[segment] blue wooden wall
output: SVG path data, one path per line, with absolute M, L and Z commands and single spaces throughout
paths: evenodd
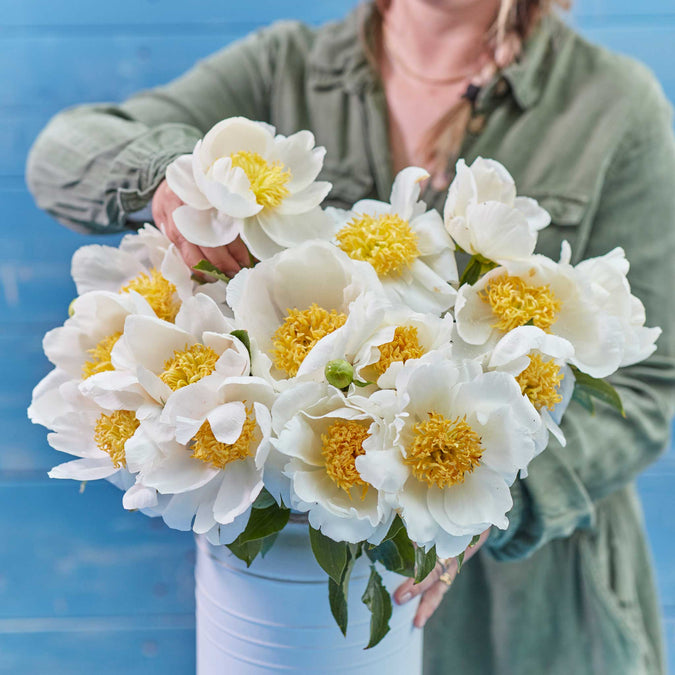
M 19 675 L 95 672 L 101 675 L 146 673 L 185 674 L 194 671 L 193 546 L 191 535 L 167 530 L 161 522 L 122 511 L 119 492 L 106 483 L 90 483 L 81 495 L 75 483 L 48 480 L 45 472 L 63 458 L 46 445 L 44 429 L 30 425 L 25 414 L 32 387 L 50 368 L 41 351 L 41 335 L 62 321 L 75 290 L 68 275 L 70 255 L 85 239 L 60 227 L 35 207 L 24 186 L 23 171 L 28 146 L 52 114 L 67 106 L 86 101 L 120 100 L 138 89 L 165 82 L 226 43 L 272 20 L 291 16 L 315 24 L 343 14 L 355 0 L 216 2 L 209 0 L 117 0 L 113 2 L 77 0 L 0 0 L 0 214 L 5 223 L 0 235 L 0 432 L 0 673 Z M 572 20 L 592 39 L 642 59 L 655 70 L 671 101 L 675 101 L 675 3 L 671 0 L 580 0 Z M 639 480 L 655 557 L 673 666 L 675 649 L 675 530 L 672 495 L 675 476 L 675 457 L 672 451 Z M 109 243 L 116 240 L 99 238 L 87 240 Z

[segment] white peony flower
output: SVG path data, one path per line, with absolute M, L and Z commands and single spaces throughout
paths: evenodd
M 234 327 L 232 321 L 224 316 L 214 301 L 206 295 L 198 294 L 184 302 L 173 324 L 153 316 L 129 316 L 125 322 L 123 334 L 111 351 L 111 362 L 115 370 L 95 375 L 82 384 L 82 390 L 101 404 L 113 407 L 124 406 L 143 411 L 162 407 L 176 391 L 185 388 L 189 390 L 202 379 L 219 381 L 223 378 L 248 374 L 250 366 L 248 351 L 239 339 L 230 334 Z
M 372 450 L 387 447 L 387 427 L 355 403 L 360 397 L 350 400 L 334 387 L 321 383 L 308 382 L 296 385 L 281 394 L 272 410 L 274 427 L 277 437 L 272 442 L 278 453 L 287 457 L 283 472 L 290 480 L 290 506 L 302 512 L 307 512 L 310 524 L 334 540 L 355 543 L 365 540 L 378 544 L 389 529 L 394 514 L 375 488 L 362 479 L 355 465 L 355 459 Z
M 510 261 L 490 271 L 474 285 L 463 285 L 459 291 L 455 309 L 455 316 L 458 334 L 469 344 L 480 345 L 496 340 L 514 328 L 528 324 L 568 340 L 575 349 L 570 362 L 592 377 L 603 378 L 613 373 L 623 364 L 627 353 L 651 353 L 659 329 L 643 329 L 644 311 L 640 312 L 638 302 L 630 293 L 627 282 L 618 269 L 621 255 L 610 258 L 585 261 L 579 270 L 570 264 L 571 251 L 567 242 L 563 242 L 560 262 L 556 263 L 545 256 L 535 255 L 526 260 Z M 641 345 L 634 352 L 631 345 Z
M 299 377 L 306 372 L 317 374 L 322 380 L 325 364 L 332 360 L 343 359 L 353 366 L 356 378 L 362 382 L 374 382 L 381 388 L 390 388 L 394 386 L 396 376 L 403 364 L 413 359 L 418 359 L 437 350 L 450 350 L 453 322 L 450 314 L 440 317 L 434 314 L 414 312 L 405 305 L 392 303 L 386 298 L 369 292 L 359 297 L 350 305 L 348 318 L 343 326 L 321 340 L 306 358 L 299 370 Z
M 444 209 L 445 227 L 456 244 L 471 255 L 480 255 L 488 260 L 503 263 L 508 260 L 519 259 L 529 256 L 534 252 L 538 232 L 550 223 L 550 215 L 532 199 L 516 196 L 516 187 L 513 179 L 504 166 L 498 162 L 478 157 L 469 168 L 463 159 L 459 160 L 456 167 L 456 175 L 450 186 Z
M 382 288 L 373 269 L 369 265 L 351 260 L 347 255 L 327 242 L 310 241 L 281 253 L 260 263 L 251 269 L 242 269 L 228 285 L 227 301 L 234 312 L 236 325 L 247 330 L 253 347 L 252 373 L 272 380 L 277 383 L 299 374 L 304 360 L 321 339 L 343 325 L 347 319 L 351 303 L 363 293 L 370 291 L 383 296 Z
M 662 331 L 658 328 L 648 328 L 644 326 L 646 318 L 644 306 L 636 296 L 632 295 L 627 276 L 629 269 L 629 263 L 622 248 L 618 247 L 604 255 L 585 260 L 574 267 L 579 277 L 592 291 L 594 304 L 604 315 L 614 317 L 620 321 L 624 338 L 623 353 L 619 366 L 626 366 L 642 361 L 651 355 L 656 349 L 655 343 Z
M 127 473 L 126 444 L 137 433 L 140 423 L 133 411 L 104 409 L 80 393 L 77 381 L 72 379 L 64 381 L 60 378 L 47 376 L 41 385 L 41 391 L 34 396 L 34 404 L 28 414 L 35 423 L 47 424 L 52 431 L 48 436 L 48 442 L 55 449 L 79 458 L 54 467 L 48 474 L 53 478 L 64 478 L 82 481 L 110 478 L 118 472 Z M 35 406 L 44 405 L 46 397 L 56 403 L 48 420 L 35 415 Z
M 175 247 L 165 235 L 149 224 L 135 233 L 126 235 L 117 247 L 94 245 L 80 247 L 72 258 L 71 271 L 79 295 L 94 290 L 125 293 L 136 292 L 145 298 L 159 318 L 172 322 L 182 303 L 197 292 L 207 294 L 220 303 L 224 303 L 226 284 L 222 281 L 200 284 L 192 279 L 192 271 L 185 263 Z
M 271 433 L 271 407 L 276 396 L 270 385 L 262 379 L 253 377 L 231 377 L 220 380 L 205 378 L 190 386 L 177 390 L 167 402 L 158 424 L 145 423 L 135 438 L 128 444 L 127 459 L 130 469 L 138 474 L 137 482 L 164 495 L 197 493 L 173 504 L 174 511 L 181 503 L 196 516 L 194 531 L 204 534 L 219 524 L 225 526 L 237 522 L 236 528 L 221 529 L 221 535 L 234 538 L 245 528 L 246 520 L 238 517 L 247 512 L 263 487 L 262 475 Z M 166 429 L 171 429 L 170 438 L 166 437 Z
M 137 293 L 123 294 L 112 293 L 105 291 L 92 291 L 77 298 L 71 305 L 73 314 L 63 325 L 48 332 L 45 336 L 43 342 L 45 353 L 51 362 L 75 380 L 83 380 L 101 372 L 113 370 L 110 353 L 122 334 L 127 317 L 131 315 L 147 316 L 155 318 L 155 314 L 146 300 Z
M 395 177 L 389 203 L 372 200 L 360 200 L 348 212 L 334 209 L 330 211 L 336 221 L 334 239 L 337 245 L 353 259 L 369 263 L 376 271 L 388 296 L 394 301 L 406 304 L 416 311 L 440 313 L 449 309 L 453 304 L 457 292 L 450 284 L 458 281 L 453 244 L 445 231 L 441 217 L 435 210 L 426 211 L 426 204 L 419 200 L 421 182 L 430 176 L 425 170 L 417 167 L 407 167 Z
M 330 218 L 318 207 L 331 188 L 330 183 L 314 181 L 322 166 L 325 148 L 314 147 L 315 139 L 310 131 L 301 131 L 290 136 L 275 135 L 275 129 L 267 124 L 237 117 L 219 121 L 196 146 L 192 154 L 179 157 L 167 168 L 166 179 L 169 186 L 185 204 L 172 213 L 176 226 L 186 239 L 200 246 L 214 247 L 230 243 L 239 235 L 255 257 L 265 260 L 283 249 L 329 232 Z
M 541 417 L 543 434 L 537 444 L 540 450 L 544 449 L 548 442 L 548 432 L 553 433 L 561 445 L 565 446 L 565 438 L 559 426 L 562 416 L 572 397 L 575 382 L 573 374 L 568 365 L 574 354 L 574 348 L 568 341 L 557 336 L 548 334 L 534 326 L 523 326 L 514 329 L 501 338 L 490 354 L 486 364 L 488 369 L 505 372 L 513 376 L 519 384 L 523 396 L 527 398 Z
M 428 550 L 435 544 L 439 557 L 455 556 L 465 549 L 473 536 L 494 525 L 503 529 L 509 524 L 506 515 L 512 504 L 509 486 L 537 452 L 536 439 L 540 429 L 539 415 L 522 395 L 514 377 L 502 372 L 484 373 L 477 362 L 455 363 L 439 358 L 430 362 L 418 361 L 404 367 L 396 380 L 397 396 L 392 399 L 391 416 L 399 433 L 390 447 L 358 457 L 355 464 L 363 479 L 386 492 L 394 508 L 400 513 L 411 539 Z

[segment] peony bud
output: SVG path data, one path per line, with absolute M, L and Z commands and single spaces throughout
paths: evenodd
M 351 384 L 354 378 L 354 371 L 352 365 L 344 359 L 334 359 L 327 363 L 324 370 L 325 376 L 328 383 L 341 390 Z

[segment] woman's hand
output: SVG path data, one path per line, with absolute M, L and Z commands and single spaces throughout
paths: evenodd
M 172 215 L 176 208 L 185 204 L 178 196 L 172 192 L 165 179 L 156 190 L 152 202 L 152 212 L 154 223 L 178 249 L 185 263 L 191 268 L 201 260 L 206 259 L 231 278 L 243 267 L 249 266 L 250 262 L 249 252 L 244 244 L 239 238 L 227 245 L 213 248 L 207 247 L 200 247 L 187 241 L 180 233 L 176 226 Z
M 444 572 L 440 561 L 431 573 L 420 584 L 415 584 L 411 577 L 398 587 L 394 594 L 395 601 L 399 604 L 403 604 L 422 594 L 422 597 L 414 619 L 415 627 L 422 628 L 440 604 L 443 597 L 451 585 L 439 579 Z M 479 541 L 474 546 L 467 549 L 464 558 L 464 564 L 473 557 L 487 539 L 490 532 L 489 528 L 481 534 Z M 451 559 L 448 564 L 446 570 L 453 581 L 457 573 L 457 559 Z

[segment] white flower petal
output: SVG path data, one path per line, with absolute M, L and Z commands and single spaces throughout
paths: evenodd
M 263 486 L 260 473 L 256 468 L 252 460 L 248 459 L 231 462 L 223 472 L 222 483 L 215 500 L 213 510 L 216 521 L 225 524 L 231 523 L 236 517 L 246 511 L 256 499 Z
M 169 187 L 184 203 L 196 209 L 201 210 L 209 209 L 211 205 L 208 200 L 198 187 L 193 174 L 193 164 L 192 155 L 186 154 L 175 159 L 166 169 L 166 180 Z
M 425 169 L 418 167 L 407 167 L 398 173 L 394 180 L 390 197 L 391 208 L 393 212 L 399 215 L 403 220 L 408 221 L 412 218 L 414 207 L 420 197 L 421 182 L 429 178 L 429 174 Z
M 48 474 L 50 478 L 82 480 L 82 481 L 102 479 L 107 477 L 118 470 L 113 465 L 109 457 L 97 459 L 89 458 L 74 460 L 57 466 L 50 470 Z
M 190 242 L 199 246 L 214 247 L 229 244 L 239 236 L 241 229 L 241 221 L 225 214 L 219 215 L 215 209 L 199 210 L 184 204 L 173 211 L 172 216 L 178 230 L 182 236 Z

